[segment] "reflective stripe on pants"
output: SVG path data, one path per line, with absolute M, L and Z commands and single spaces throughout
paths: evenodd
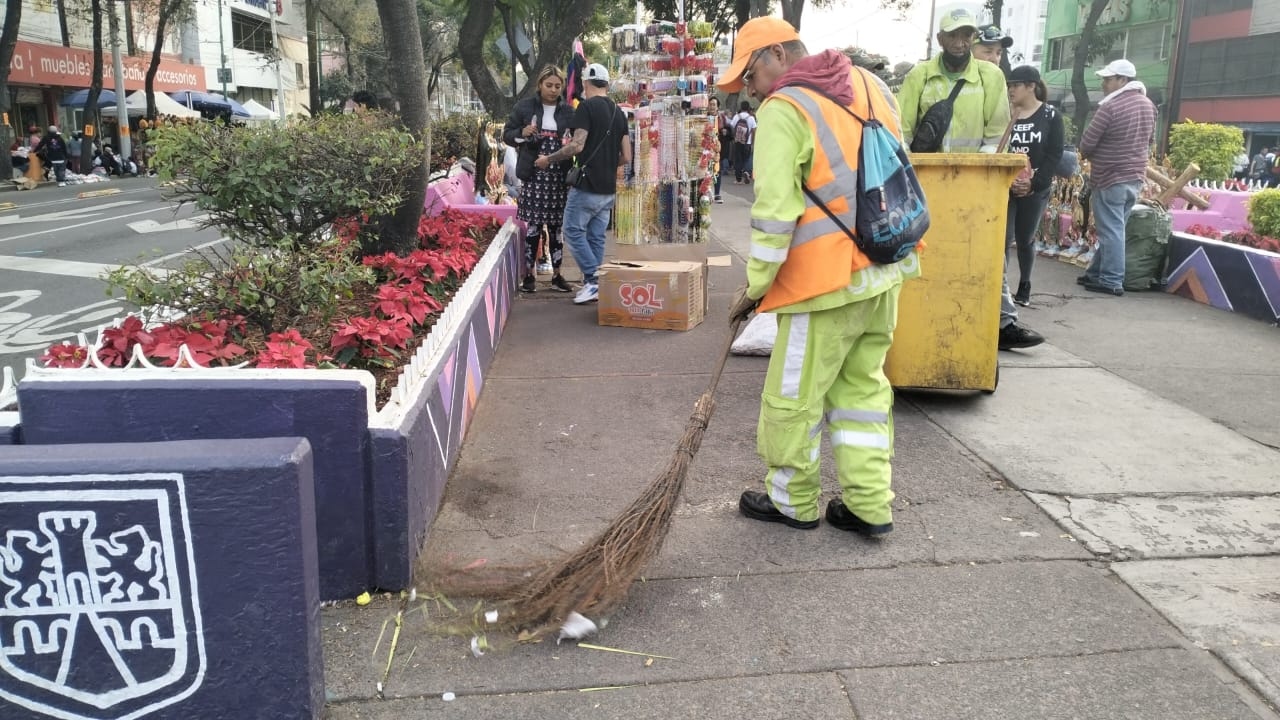
M 891 460 L 893 444 L 892 389 L 882 369 L 896 326 L 899 286 L 874 298 L 819 312 L 778 315 L 778 332 L 765 382 L 757 434 L 758 452 L 768 467 L 764 489 L 782 513 L 802 521 L 818 519 L 821 484 L 819 466 L 820 429 L 827 420 L 844 504 L 860 518 L 873 525 L 892 522 Z

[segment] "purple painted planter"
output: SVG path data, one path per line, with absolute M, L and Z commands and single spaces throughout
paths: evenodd
M 1241 313 L 1269 323 L 1280 323 L 1280 254 L 1270 252 L 1178 232 L 1174 232 L 1170 239 L 1167 266 L 1170 270 L 1165 291 L 1224 310 Z
M 399 383 L 385 407 L 373 408 L 373 377 L 365 371 L 208 369 L 31 370 L 18 387 L 22 444 L 104 443 L 306 436 L 314 450 L 321 597 L 326 600 L 350 598 L 369 588 L 399 589 L 407 585 L 471 416 L 509 313 L 519 277 L 522 238 L 515 223 L 507 222 L 401 375 Z M 0 444 L 7 431 L 0 415 Z

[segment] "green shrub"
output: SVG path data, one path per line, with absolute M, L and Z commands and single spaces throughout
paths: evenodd
M 1280 189 L 1273 188 L 1261 191 L 1253 195 L 1249 202 L 1248 220 L 1255 232 L 1273 238 L 1280 238 Z
M 374 281 L 374 272 L 352 255 L 350 243 L 334 235 L 303 248 L 285 240 L 270 248 L 234 242 L 194 252 L 195 257 L 174 270 L 140 266 L 120 267 L 105 276 L 109 295 L 120 291 L 127 300 L 140 307 L 162 307 L 179 309 L 189 318 L 208 321 L 236 314 L 266 334 L 297 326 L 304 318 L 329 324 L 353 296 L 353 287 Z
M 1189 120 L 1171 126 L 1169 158 L 1179 173 L 1194 161 L 1200 168 L 1199 177 L 1208 180 L 1224 180 L 1231 177 L 1235 157 L 1243 151 L 1243 133 L 1239 128 L 1208 123 L 1197 123 Z
M 481 113 L 456 113 L 432 120 L 430 125 L 431 141 L 431 155 L 430 172 L 446 170 L 458 159 L 462 157 L 474 158 L 476 151 L 478 134 L 485 118 Z
M 206 222 L 235 240 L 268 249 L 278 248 L 282 242 L 302 248 L 322 242 L 331 224 L 340 218 L 382 215 L 395 211 L 405 193 L 405 184 L 413 168 L 421 163 L 426 150 L 389 114 L 372 112 L 341 115 L 325 115 L 287 126 L 273 125 L 247 128 L 208 123 L 161 128 L 154 136 L 156 154 L 153 160 L 163 179 L 178 179 L 170 194 L 181 203 L 191 203 L 208 216 Z

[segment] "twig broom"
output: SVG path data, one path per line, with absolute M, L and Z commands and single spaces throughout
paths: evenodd
M 484 597 L 499 604 L 500 625 L 534 634 L 559 627 L 572 612 L 599 617 L 607 614 L 621 604 L 631 586 L 662 547 L 691 465 L 714 410 L 714 396 L 741 321 L 735 321 L 714 369 L 708 388 L 698 399 L 675 451 L 663 471 L 593 540 L 568 557 L 531 568 L 509 568 L 496 584 L 492 575 L 444 581 L 451 588 L 467 588 L 466 594 Z

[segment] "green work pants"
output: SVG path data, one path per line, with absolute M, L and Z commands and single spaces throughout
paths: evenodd
M 818 519 L 818 502 L 821 492 L 819 451 L 823 424 L 829 429 L 844 505 L 862 520 L 873 525 L 892 522 L 891 459 L 893 453 L 892 388 L 883 370 L 897 320 L 899 285 L 873 298 L 814 313 L 778 314 L 778 332 L 765 381 L 757 434 L 758 452 L 768 467 L 764 489 L 780 512 L 801 522 Z

